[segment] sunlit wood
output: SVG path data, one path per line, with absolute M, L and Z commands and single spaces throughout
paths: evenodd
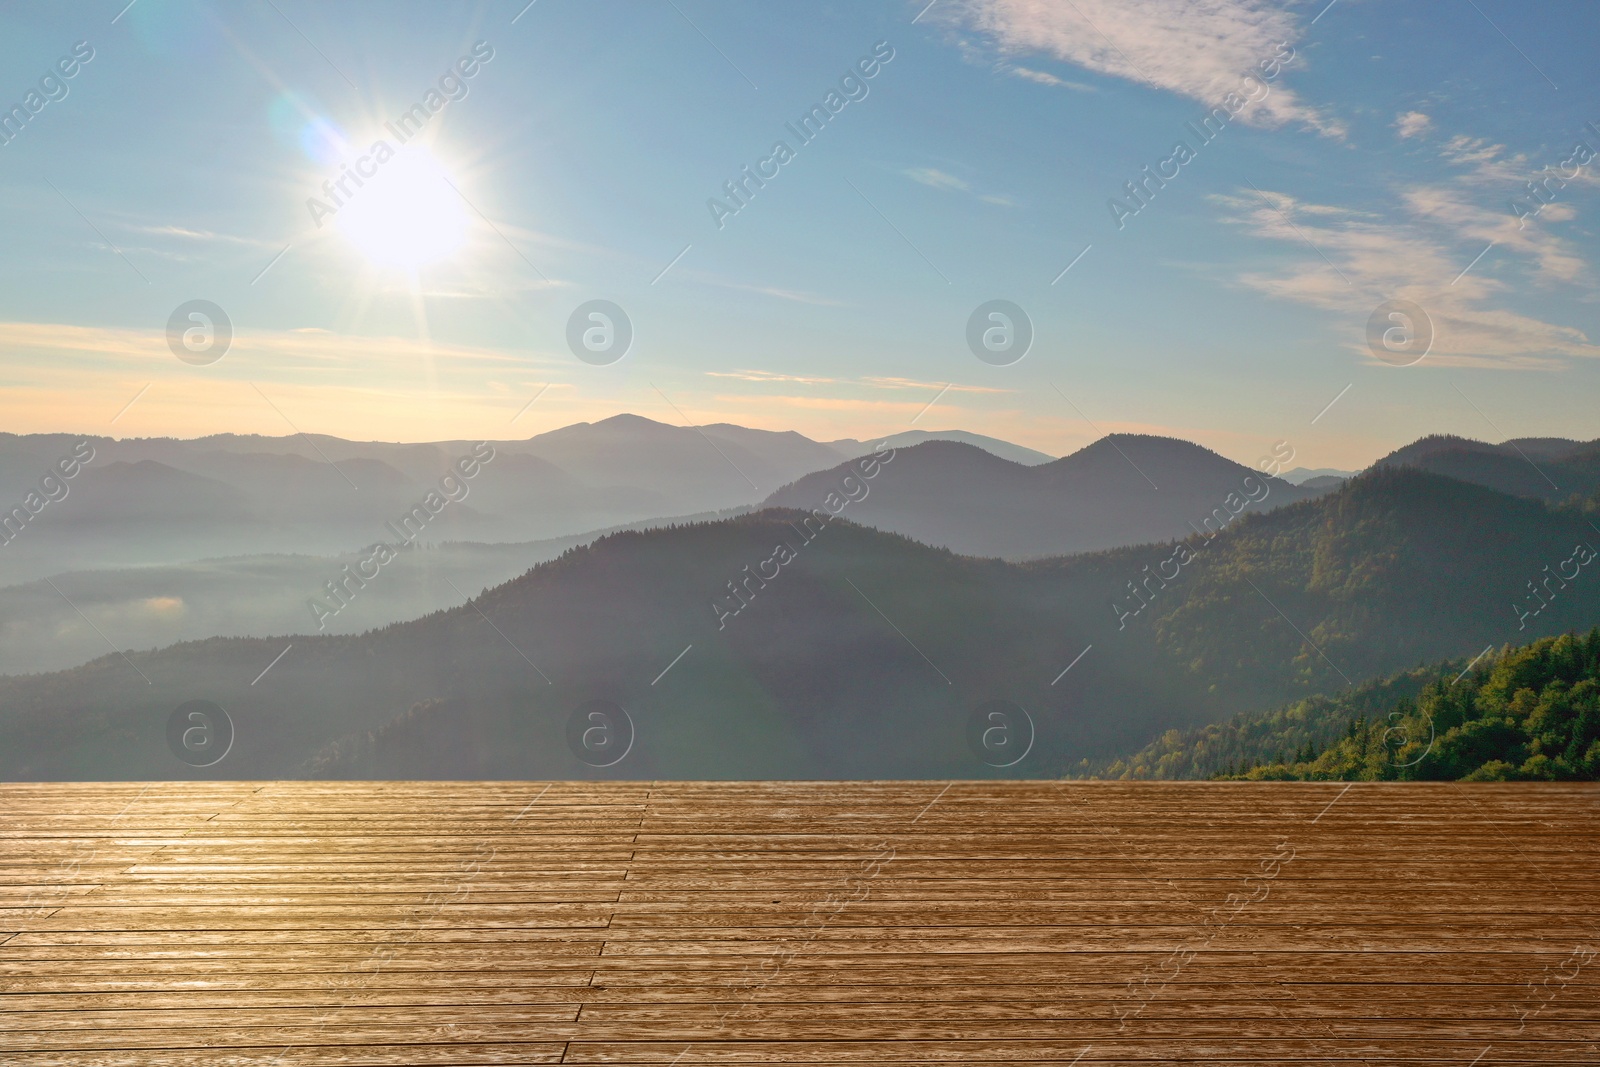
M 1591 1063 L 1600 1061 L 1597 790 L 1589 786 L 1123 783 L 285 783 L 4 784 L 0 796 L 0 1062 L 10 1065 L 705 1063 L 1474 1063 Z

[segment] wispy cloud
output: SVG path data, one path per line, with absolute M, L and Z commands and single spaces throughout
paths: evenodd
M 1526 196 L 1526 182 L 1539 177 L 1545 166 L 1555 167 L 1569 158 L 1570 151 L 1555 151 L 1549 159 L 1536 162 L 1525 153 L 1512 153 L 1504 145 L 1465 135 L 1454 135 L 1440 145 L 1439 152 L 1442 160 L 1459 170 L 1459 180 L 1465 183 L 1501 188 L 1507 197 L 1515 195 Z M 1561 173 L 1564 182 L 1584 184 L 1600 182 L 1600 169 L 1592 163 L 1585 167 L 1577 167 L 1575 173 Z
M 687 278 L 714 287 L 752 293 L 786 301 L 814 306 L 837 307 L 849 306 L 847 302 L 801 290 L 739 282 L 702 271 L 686 270 L 681 273 Z
M 482 434 L 486 417 L 496 424 L 548 384 L 552 394 L 538 405 L 542 418 L 604 417 L 615 411 L 564 388 L 574 362 L 568 353 L 429 342 L 412 337 L 351 335 L 318 329 L 268 331 L 236 325 L 232 345 L 223 358 L 200 373 L 173 357 L 162 329 L 82 326 L 52 323 L 0 322 L 0 350 L 6 353 L 8 377 L 0 393 L 0 419 L 14 432 L 76 431 L 93 433 L 191 435 L 225 432 L 282 434 L 288 431 L 282 415 L 262 399 L 263 392 L 291 416 L 299 430 L 378 440 L 433 440 Z
M 1519 219 L 1500 205 L 1487 208 L 1473 201 L 1459 188 L 1438 186 L 1418 186 L 1402 193 L 1403 206 L 1413 218 L 1435 223 L 1445 232 L 1455 234 L 1460 240 L 1481 246 L 1491 242 L 1505 251 L 1529 257 L 1533 262 L 1534 280 L 1546 283 L 1554 282 L 1575 283 L 1583 279 L 1587 265 L 1571 244 L 1542 225 L 1527 225 L 1519 229 Z M 1564 221 L 1563 205 L 1556 204 L 1542 213 L 1544 221 Z
M 969 193 L 981 202 L 998 206 L 1010 207 L 1015 206 L 1015 201 L 1009 197 L 997 194 L 976 192 L 966 180 L 932 167 L 906 168 L 902 174 L 914 181 L 932 188 L 959 193 Z
M 281 241 L 275 244 L 271 241 L 206 230 L 200 230 L 169 224 L 155 225 L 145 224 L 123 223 L 121 227 L 124 231 L 154 236 L 178 238 L 192 242 L 229 244 L 257 248 L 274 248 L 283 246 Z
M 397 336 L 362 336 L 309 327 L 273 331 L 245 329 L 236 324 L 231 347 L 221 368 L 258 359 L 279 369 L 326 369 L 331 364 L 346 365 L 365 375 L 375 367 L 389 367 L 423 358 L 449 360 L 454 366 L 467 365 L 483 368 L 526 363 L 532 358 L 528 353 L 476 346 L 442 343 Z M 86 366 L 97 363 L 100 369 L 173 361 L 163 331 L 140 328 L 82 326 L 56 323 L 0 322 L 0 347 L 13 359 L 25 354 L 71 353 L 88 358 L 81 363 Z
M 1504 145 L 1490 143 L 1484 139 L 1455 134 L 1440 146 L 1440 156 L 1448 163 L 1465 171 L 1464 178 L 1479 182 L 1516 186 L 1526 181 L 1533 167 L 1525 153 L 1510 154 Z
M 1426 114 L 1419 111 L 1409 111 L 1397 115 L 1394 125 L 1401 140 L 1419 136 L 1427 132 L 1432 127 L 1432 119 Z
M 1252 190 L 1213 198 L 1230 211 L 1230 219 L 1256 235 L 1304 252 L 1297 261 L 1266 272 L 1246 272 L 1242 284 L 1273 296 L 1340 313 L 1347 320 L 1348 347 L 1366 356 L 1365 321 L 1380 302 L 1404 298 L 1423 306 L 1434 323 L 1435 337 L 1427 365 L 1554 370 L 1565 365 L 1563 357 L 1600 357 L 1600 349 L 1579 329 L 1541 320 L 1503 306 L 1508 287 L 1483 264 L 1463 275 L 1462 271 L 1493 241 L 1499 254 L 1528 257 L 1535 277 L 1554 283 L 1576 281 L 1587 269 L 1562 241 L 1535 227 L 1519 232 L 1510 213 L 1478 206 L 1452 188 L 1429 186 L 1403 190 L 1394 218 L 1302 202 L 1286 194 L 1265 190 L 1267 204 Z
M 1276 55 L 1280 43 L 1292 44 L 1300 37 L 1297 16 L 1266 0 L 1019 0 L 958 0 L 933 10 L 947 24 L 976 28 L 1006 54 L 1045 54 L 1085 69 L 1172 92 L 1211 106 L 1239 87 L 1242 74 Z M 1269 127 L 1298 124 L 1339 139 L 1346 133 L 1344 123 L 1307 104 L 1279 80 L 1259 104 L 1245 112 L 1242 121 Z
M 784 408 L 795 408 L 809 411 L 845 414 L 868 414 L 891 417 L 896 423 L 904 423 L 908 417 L 927 407 L 925 398 L 879 399 L 833 396 L 818 396 L 785 394 L 763 397 L 766 402 L 780 405 Z M 735 395 L 719 395 L 710 399 L 733 406 L 731 410 L 741 410 L 737 405 L 745 405 L 743 410 L 748 411 L 749 398 Z M 869 428 L 867 435 L 875 432 Z
M 1006 389 L 924 381 L 900 377 L 871 376 L 860 379 L 863 383 L 877 388 L 896 389 L 937 390 L 943 388 L 952 393 L 975 393 L 1002 394 L 1014 391 Z
M 909 168 L 903 171 L 906 176 L 917 182 L 934 188 L 943 189 L 965 191 L 970 188 L 967 182 L 959 178 L 934 168 L 922 167 L 924 168 Z
M 731 372 L 707 371 L 706 376 L 754 382 L 768 382 L 802 384 L 837 384 L 842 380 L 835 378 L 792 375 L 759 370 L 739 369 Z
M 1098 92 L 1096 87 L 1080 82 L 1066 80 L 1046 72 L 1017 65 L 1004 65 L 1002 69 L 1013 76 L 1048 86 L 1083 92 Z
M 755 369 L 739 369 L 731 371 L 706 371 L 706 376 L 758 383 L 852 386 L 880 390 L 913 390 L 927 392 L 942 390 L 948 393 L 999 394 L 1013 392 L 1013 390 L 939 382 L 930 382 L 901 377 L 873 376 L 849 378 L 798 375 Z

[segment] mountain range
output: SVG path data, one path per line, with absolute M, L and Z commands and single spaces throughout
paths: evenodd
M 827 444 L 846 458 L 854 458 L 865 455 L 885 445 L 895 449 L 907 448 L 929 441 L 951 441 L 973 446 L 1000 458 L 1026 466 L 1035 466 L 1051 462 L 1056 458 L 1045 453 L 991 437 L 959 430 L 939 431 L 910 430 L 897 433 L 871 442 L 848 439 L 832 441 Z
M 1310 468 L 1296 467 L 1282 473 L 1281 478 L 1295 485 L 1304 485 L 1315 481 L 1331 479 L 1333 484 L 1347 479 L 1360 472 L 1331 468 Z
M 1575 496 L 1588 497 L 1600 489 L 1600 441 L 1581 442 L 1557 438 L 1526 438 L 1493 444 L 1447 435 L 1434 435 L 1420 439 L 1378 460 L 1375 467 L 1407 466 L 1482 485 L 1511 494 L 1555 501 Z
M 426 542 L 528 543 L 645 522 L 758 506 L 815 507 L 847 462 L 885 445 L 904 457 L 854 514 L 859 521 L 968 553 L 1016 559 L 1097 549 L 1180 536 L 1252 471 L 1198 446 L 1168 438 L 1115 434 L 1059 459 L 999 440 L 961 431 L 904 431 L 880 441 L 815 441 L 802 435 L 729 425 L 673 426 L 626 414 L 517 439 L 491 441 L 494 458 L 428 526 Z M 85 448 L 94 454 L 39 514 L 0 544 L 0 587 L 80 569 L 186 563 L 207 558 L 348 553 L 387 537 L 386 525 L 412 510 L 477 442 L 365 443 L 321 435 L 219 435 L 191 440 L 0 434 L 0 513 L 12 515 L 66 456 Z M 1600 489 L 1600 443 L 1525 438 L 1496 445 L 1450 437 L 1429 437 L 1386 455 L 1377 467 L 1410 466 L 1519 495 L 1555 501 Z M 1288 503 L 1336 487 L 1345 472 L 1296 469 L 1286 474 L 1252 510 Z
M 218 435 L 190 440 L 163 438 L 119 440 L 101 436 L 0 434 L 0 513 L 19 506 L 61 459 L 86 446 L 93 455 L 40 515 L 0 548 L 0 584 L 11 584 L 84 567 L 176 564 L 210 557 L 345 553 L 388 536 L 384 525 L 411 510 L 478 442 L 450 441 L 415 444 L 352 441 L 324 435 Z M 821 443 L 796 433 L 759 430 L 726 424 L 683 428 L 624 413 L 598 422 L 574 424 L 521 440 L 490 441 L 495 456 L 428 528 L 427 541 L 525 542 L 564 537 L 650 520 L 702 514 L 754 505 L 786 482 L 870 452 L 878 443 L 849 440 Z M 950 436 L 1025 463 L 1046 462 L 1051 457 L 1007 442 L 959 431 L 908 431 L 888 439 L 897 447 Z
M 861 500 L 850 505 L 851 520 L 964 554 L 1020 560 L 1180 538 L 1203 530 L 1231 495 L 1243 501 L 1242 510 L 1262 511 L 1316 495 L 1321 489 L 1299 487 L 1236 463 L 1198 445 L 1165 437 L 1113 434 L 1061 459 L 1025 467 L 963 442 L 931 441 L 896 451 Z M 850 463 L 803 476 L 766 498 L 763 507 L 817 508 L 851 476 Z
M 388 536 L 384 528 L 417 505 L 477 443 L 462 441 L 409 444 L 357 442 L 319 435 L 281 437 L 221 435 L 192 440 L 84 438 L 54 435 L 0 435 L 0 499 L 0 511 L 20 503 L 57 461 L 86 442 L 94 456 L 66 486 L 66 493 L 4 547 L 0 568 L 7 583 L 38 577 L 93 561 L 100 565 L 136 565 L 263 553 L 327 553 L 349 551 Z M 729 426 L 675 427 L 624 414 L 598 423 L 577 424 L 524 440 L 491 441 L 493 458 L 429 527 L 427 540 L 527 541 L 558 537 L 660 517 L 697 514 L 754 503 L 778 484 L 837 461 L 845 454 L 795 433 L 779 433 Z
M 190 772 L 166 749 L 162 726 L 179 704 L 211 699 L 233 716 L 238 736 L 228 761 L 203 773 L 248 778 L 315 774 L 360 777 L 1008 777 L 1050 774 L 1133 750 L 1159 734 L 1346 688 L 1387 672 L 1593 623 L 1600 600 L 1592 567 L 1551 586 L 1547 566 L 1566 574 L 1577 542 L 1599 540 L 1592 503 L 1555 505 L 1406 467 L 1376 469 L 1329 492 L 1262 513 L 1243 514 L 1177 541 L 1023 562 L 974 558 L 856 523 L 855 502 L 824 523 L 814 512 L 776 508 L 716 521 L 672 524 L 600 537 L 447 610 L 357 635 L 294 637 L 222 638 L 108 655 L 70 671 L 0 679 L 0 776 L 8 778 L 168 778 Z M 637 736 L 626 762 L 603 772 L 580 762 L 565 740 L 574 716 L 596 699 L 627 709 Z M 1020 761 L 1000 769 L 969 744 L 974 714 L 998 699 L 1027 713 L 1035 736 Z M 883 462 L 865 502 L 894 494 L 893 466 L 914 453 L 957 447 L 929 441 Z M 1097 473 L 1147 456 L 1108 449 Z
M 147 647 L 212 636 L 360 632 L 461 603 L 460 589 L 489 587 L 611 530 L 716 518 L 742 509 L 585 528 L 582 524 L 669 506 L 665 499 L 639 496 L 628 506 L 626 488 L 596 488 L 629 472 L 630 454 L 641 451 L 676 469 L 710 458 L 700 476 L 733 471 L 699 433 L 625 417 L 609 424 L 572 427 L 533 439 L 542 456 L 503 441 L 460 501 L 451 503 L 373 587 L 335 617 L 311 612 L 307 602 L 364 553 L 339 546 L 398 540 L 390 525 L 424 494 L 452 450 L 464 454 L 470 445 L 382 446 L 365 456 L 352 443 L 328 439 L 315 450 L 338 461 L 242 449 L 307 443 L 293 439 L 216 439 L 186 451 L 172 442 L 96 443 L 97 455 L 73 480 L 67 500 L 50 505 L 37 529 L 25 529 L 0 555 L 9 585 L 0 589 L 0 674 L 59 669 L 92 659 L 112 640 Z M 1058 460 L 976 435 L 957 435 L 1042 462 L 1022 465 L 968 443 L 916 431 L 874 444 L 830 441 L 826 451 L 803 438 L 715 425 L 704 428 L 715 445 L 761 473 L 887 446 L 898 459 L 884 466 L 876 496 L 853 507 L 852 518 L 970 554 L 1021 558 L 1154 541 L 1217 523 L 1216 508 L 1232 493 L 1263 493 L 1256 511 L 1310 495 L 1272 479 L 1247 480 L 1253 472 L 1189 443 L 1160 438 L 1115 438 Z M 843 476 L 841 466 L 792 485 L 788 496 L 820 505 L 828 493 L 811 489 Z M 658 437 L 694 445 L 687 457 L 647 444 Z M 621 501 L 611 510 L 574 503 L 606 493 Z M 1157 493 L 1139 470 L 1158 474 L 1167 489 Z M 578 529 L 529 541 L 514 534 Z

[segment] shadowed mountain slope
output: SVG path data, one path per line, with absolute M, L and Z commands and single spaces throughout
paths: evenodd
M 1516 439 L 1497 445 L 1449 435 L 1432 435 L 1409 444 L 1379 460 L 1374 467 L 1408 466 L 1517 495 L 1556 501 L 1575 495 L 1587 497 L 1600 488 L 1600 441 L 1582 442 L 1551 438 Z
M 1319 492 L 1268 477 L 1196 445 L 1176 439 L 1136 435 L 1110 435 L 1064 458 L 1033 466 L 1020 465 L 960 442 L 931 441 L 896 451 L 861 501 L 851 504 L 851 520 L 965 554 L 1016 560 L 1088 551 L 1181 537 L 1204 528 L 1204 521 L 1233 494 L 1252 511 L 1310 498 Z M 840 489 L 851 467 L 847 464 L 807 476 L 767 497 L 766 507 L 822 508 L 827 495 Z

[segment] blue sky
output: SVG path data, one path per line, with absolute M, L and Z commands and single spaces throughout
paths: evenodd
M 1302 465 L 1357 467 L 1422 434 L 1594 436 L 1600 332 L 1594 214 L 1600 160 L 1571 168 L 1536 216 L 1519 221 L 1511 201 L 1582 141 L 1599 150 L 1598 7 L 1576 0 L 1527 6 L 1495 0 L 1267 5 L 1249 0 L 959 0 L 761 5 L 684 0 L 343 3 L 9 3 L 0 40 L 0 107 L 19 103 L 83 40 L 94 53 L 0 152 L 0 350 L 7 365 L 0 429 L 142 436 L 303 430 L 390 440 L 519 436 L 627 410 L 673 423 L 727 421 L 827 438 L 964 427 L 1062 455 L 1109 431 L 1173 433 L 1249 463 L 1286 439 Z M 494 51 L 416 138 L 432 162 L 413 200 L 357 190 L 370 227 L 365 245 L 307 209 L 349 145 L 349 164 L 481 41 Z M 1023 307 L 1036 334 L 1029 354 L 1009 367 L 980 362 L 964 340 L 969 314 L 996 297 Z M 633 349 L 610 366 L 578 361 L 565 342 L 569 315 L 593 298 L 620 304 L 635 328 Z M 1429 354 L 1409 367 L 1374 359 L 1366 335 L 1374 309 L 1395 298 L 1421 305 L 1434 327 Z M 199 366 L 174 358 L 165 335 L 174 308 L 198 298 L 223 307 L 235 334 L 224 358 Z M 808 145 L 786 130 L 882 41 L 894 54 Z M 782 138 L 795 156 L 719 229 L 706 202 Z M 1209 144 L 1187 130 L 1282 46 L 1294 56 Z M 1119 228 L 1108 202 L 1184 138 L 1194 155 Z M 460 246 L 420 268 L 398 268 L 382 246 L 442 227 Z

